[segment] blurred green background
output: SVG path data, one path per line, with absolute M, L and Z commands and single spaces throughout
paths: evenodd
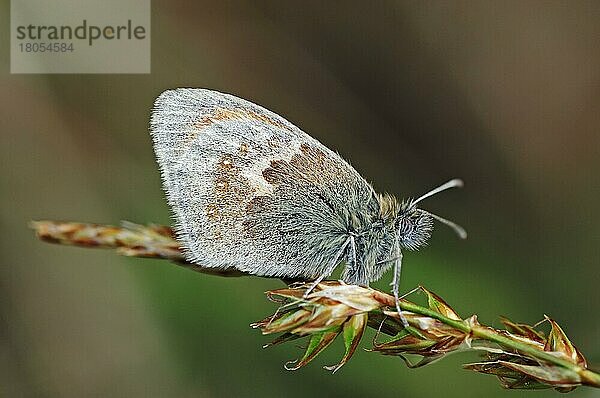
M 334 363 L 342 353 L 341 342 L 299 372 L 286 372 L 281 365 L 302 353 L 294 343 L 264 351 L 260 346 L 269 340 L 247 326 L 275 310 L 261 292 L 282 286 L 279 282 L 257 278 L 227 279 L 196 274 L 163 261 L 121 258 L 107 251 L 62 247 L 38 242 L 26 224 L 34 218 L 113 223 L 123 221 L 169 223 L 169 211 L 163 196 L 147 129 L 151 103 L 162 90 L 175 87 L 207 87 L 235 94 L 276 111 L 343 156 L 379 190 L 403 196 L 418 195 L 451 177 L 463 177 L 467 187 L 429 199 L 426 208 L 466 226 L 470 239 L 459 242 L 448 228 L 438 227 L 427 249 L 406 256 L 402 284 L 405 291 L 421 283 L 448 300 L 464 317 L 476 312 L 482 322 L 498 326 L 498 314 L 533 324 L 545 313 L 557 319 L 596 369 L 600 368 L 600 287 L 600 176 L 600 3 L 592 1 L 424 2 L 419 1 L 337 2 L 212 2 L 154 1 L 152 7 L 152 73 L 148 75 L 9 75 L 9 29 L 0 36 L 2 72 L 0 86 L 1 215 L 0 322 L 0 395 L 38 397 L 117 397 L 364 396 L 449 397 L 555 396 L 554 392 L 508 392 L 500 389 L 494 377 L 472 374 L 459 366 L 478 357 L 461 353 L 422 369 L 408 370 L 399 359 L 361 351 L 334 377 L 320 367 Z M 1 25 L 9 27 L 9 2 L 2 1 Z M 580 388 L 571 397 L 598 397 L 598 391 Z M 376 287 L 387 289 L 389 274 Z

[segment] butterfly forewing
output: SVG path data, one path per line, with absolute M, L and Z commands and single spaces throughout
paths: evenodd
M 377 204 L 371 186 L 342 158 L 283 118 L 257 105 L 234 96 L 204 89 L 177 89 L 164 92 L 155 102 L 151 123 L 151 132 L 165 190 L 175 218 L 177 235 L 188 260 L 205 267 L 234 268 L 257 275 L 312 278 L 322 274 L 347 239 L 349 226 L 362 220 L 351 220 L 358 214 L 372 214 L 377 212 Z

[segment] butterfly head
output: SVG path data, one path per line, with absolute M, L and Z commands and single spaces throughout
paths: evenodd
M 416 207 L 410 199 L 402 203 L 396 221 L 396 227 L 397 235 L 401 247 L 410 250 L 417 250 L 426 245 L 431 235 L 433 228 L 433 217 L 428 213 Z
M 459 237 L 464 239 L 467 235 L 465 230 L 457 224 L 422 209 L 417 208 L 417 204 L 426 198 L 445 190 L 451 188 L 463 186 L 463 182 L 458 179 L 453 179 L 416 199 L 411 199 L 403 201 L 399 206 L 395 221 L 395 227 L 400 246 L 402 248 L 410 250 L 417 250 L 425 245 L 430 237 L 433 229 L 433 221 L 436 220 L 450 227 L 456 232 Z

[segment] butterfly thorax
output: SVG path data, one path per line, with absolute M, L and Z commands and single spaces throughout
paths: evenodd
M 377 194 L 377 199 L 379 206 L 379 213 L 384 223 L 393 223 L 401 209 L 402 205 L 395 196 L 387 193 Z
M 400 255 L 399 249 L 417 250 L 426 244 L 433 228 L 433 221 L 430 215 L 413 205 L 412 200 L 399 201 L 396 197 L 390 194 L 376 194 L 376 201 L 378 209 L 377 213 L 371 213 L 371 218 L 367 224 L 362 223 L 363 229 L 356 237 L 356 265 L 352 264 L 353 257 L 349 256 L 349 265 L 345 274 L 344 280 L 351 283 L 366 283 L 379 279 L 393 264 L 395 259 Z
M 348 283 L 366 284 L 379 278 L 394 263 L 387 260 L 394 256 L 394 246 L 396 242 L 396 232 L 395 220 L 400 209 L 400 204 L 396 198 L 389 194 L 376 194 L 368 211 L 361 212 L 362 217 L 350 216 L 348 233 L 352 238 L 353 247 L 348 248 L 346 259 L 347 266 L 342 279 Z

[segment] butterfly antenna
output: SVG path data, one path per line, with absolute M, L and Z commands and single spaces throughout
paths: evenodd
M 413 206 L 427 198 L 445 190 L 457 187 L 464 187 L 464 182 L 460 179 L 453 179 L 449 181 L 430 191 L 411 202 L 411 206 Z
M 422 209 L 418 209 L 421 211 L 426 214 L 427 214 L 436 220 L 446 225 L 452 229 L 453 229 L 456 234 L 462 239 L 466 239 L 467 237 L 467 233 L 465 229 L 459 225 L 451 221 L 444 218 Z
M 418 203 L 429 197 L 448 189 L 459 187 L 464 187 L 464 182 L 460 179 L 453 179 L 426 193 L 410 203 L 410 206 L 413 207 Z M 462 239 L 467 239 L 467 233 L 465 229 L 459 225 L 451 221 L 446 219 L 427 211 L 420 209 L 423 212 L 429 215 L 438 221 L 446 225 L 455 231 L 456 234 Z

